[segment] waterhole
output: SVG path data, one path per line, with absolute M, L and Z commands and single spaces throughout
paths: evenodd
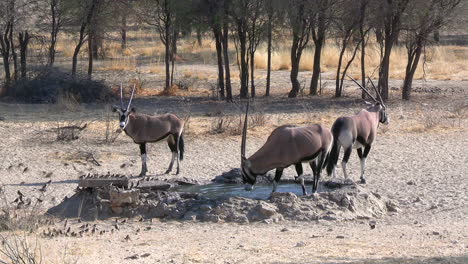
M 200 185 L 180 186 L 175 188 L 175 191 L 182 192 L 194 193 L 198 193 L 202 194 L 206 197 L 211 198 L 224 197 L 243 197 L 253 199 L 260 199 L 264 200 L 269 198 L 272 191 L 272 185 L 264 184 L 258 184 L 254 185 L 254 189 L 252 191 L 248 191 L 244 190 L 244 186 L 239 184 L 215 184 Z M 277 192 L 290 192 L 300 196 L 303 195 L 302 189 L 300 184 L 290 183 L 280 183 L 277 188 Z M 311 185 L 306 185 L 306 189 L 309 194 L 311 191 Z

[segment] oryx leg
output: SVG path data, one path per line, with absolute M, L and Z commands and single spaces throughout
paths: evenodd
M 307 194 L 305 187 L 305 181 L 303 175 L 303 167 L 301 162 L 300 162 L 296 164 L 295 163 L 295 168 L 298 175 L 295 179 L 300 181 L 303 192 L 304 195 L 308 195 Z
M 171 161 L 168 168 L 165 173 L 166 174 L 170 173 L 172 170 L 174 162 L 177 158 L 178 161 L 177 147 L 176 142 L 174 135 L 170 135 L 167 140 L 168 144 L 169 147 L 172 153 L 172 156 Z M 178 171 L 177 172 L 178 174 Z
M 348 178 L 348 175 L 346 169 L 346 165 L 349 160 L 352 150 L 352 145 L 344 149 L 344 156 L 342 162 L 342 167 L 345 180 L 349 179 Z
M 321 174 L 321 172 L 324 166 L 325 162 L 325 161 L 327 158 L 327 151 L 322 151 L 319 155 L 315 160 L 311 162 L 311 166 L 314 176 L 313 186 L 312 189 L 312 193 L 316 193 L 318 188 Z
M 365 167 L 367 156 L 368 155 L 371 148 L 371 145 L 366 145 L 364 149 L 364 153 L 362 152 L 362 148 L 357 149 L 358 155 L 360 159 L 361 171 L 361 175 L 360 180 L 361 178 L 361 183 L 365 185 L 366 181 L 364 177 Z
M 145 176 L 148 170 L 147 169 L 147 156 L 146 147 L 146 143 L 143 143 L 139 145 L 140 147 L 140 152 L 142 164 L 142 168 L 139 176 Z
M 275 177 L 273 183 L 273 188 L 272 192 L 276 192 L 277 186 L 282 176 L 283 172 L 283 168 L 277 168 L 275 173 Z

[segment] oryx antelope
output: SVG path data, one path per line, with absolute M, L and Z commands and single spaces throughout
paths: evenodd
M 342 162 L 342 168 L 345 179 L 348 179 L 348 175 L 346 169 L 346 165 L 350 157 L 353 148 L 357 149 L 357 152 L 360 159 L 361 171 L 361 175 L 360 177 L 361 183 L 366 183 L 364 176 L 364 174 L 366 159 L 377 134 L 377 130 L 380 123 L 389 124 L 389 118 L 386 113 L 386 107 L 383 102 L 382 97 L 370 79 L 373 87 L 379 99 L 378 101 L 371 93 L 352 78 L 348 76 L 350 78 L 371 98 L 373 99 L 374 103 L 371 107 L 361 110 L 357 115 L 346 117 L 339 117 L 334 123 L 332 127 L 332 131 L 334 139 L 332 148 L 327 166 L 327 174 L 330 176 L 333 172 L 333 177 L 336 177 L 335 168 L 338 160 L 341 147 L 344 149 L 344 156 Z
M 172 158 L 168 168 L 165 173 L 167 174 L 172 171 L 172 170 L 175 159 L 177 163 L 177 175 L 179 172 L 179 159 L 183 161 L 184 148 L 183 129 L 185 123 L 174 114 L 165 114 L 156 116 L 148 115 L 140 113 L 136 113 L 135 108 L 130 107 L 134 95 L 135 87 L 134 87 L 128 104 L 126 108 L 124 107 L 122 85 L 120 86 L 120 108 L 116 106 L 113 107 L 113 112 L 118 112 L 119 114 L 120 127 L 128 136 L 132 138 L 135 143 L 139 144 L 142 164 L 140 176 L 144 176 L 148 170 L 146 165 L 147 159 L 146 144 L 160 141 L 167 138 L 168 145 L 172 153 Z
M 286 125 L 276 128 L 268 138 L 266 142 L 260 149 L 247 159 L 245 155 L 249 103 L 247 103 L 245 118 L 242 137 L 241 152 L 241 161 L 242 175 L 246 190 L 252 190 L 258 175 L 263 175 L 272 169 L 276 169 L 272 192 L 276 191 L 277 185 L 282 175 L 284 169 L 294 164 L 298 175 L 296 178 L 300 180 L 304 195 L 307 194 L 304 183 L 302 162 L 308 162 L 312 169 L 314 178 L 312 192 L 316 192 L 320 177 L 321 170 L 325 168 L 327 158 L 332 145 L 333 138 L 330 130 L 320 125 L 313 125 L 302 127 L 298 127 L 291 125 Z

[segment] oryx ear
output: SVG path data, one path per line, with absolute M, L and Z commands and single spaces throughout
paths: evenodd
M 365 104 L 368 105 L 374 105 L 372 103 L 368 101 L 364 101 Z
M 113 105 L 112 108 L 112 112 L 117 112 L 118 108 L 117 106 Z

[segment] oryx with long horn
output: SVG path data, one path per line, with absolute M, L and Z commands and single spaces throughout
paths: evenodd
M 276 128 L 271 134 L 263 146 L 247 159 L 245 155 L 247 130 L 249 102 L 247 105 L 242 136 L 241 151 L 241 161 L 242 175 L 246 190 L 252 190 L 258 175 L 263 175 L 272 169 L 276 169 L 272 192 L 275 192 L 278 184 L 283 173 L 283 170 L 291 165 L 295 165 L 298 176 L 295 178 L 300 180 L 304 195 L 307 194 L 304 183 L 302 163 L 307 161 L 312 168 L 314 179 L 312 189 L 313 194 L 317 191 L 321 171 L 325 168 L 327 158 L 332 145 L 333 138 L 331 131 L 327 128 L 320 125 L 313 125 L 302 127 L 298 127 L 291 125 L 286 125 Z
M 135 85 L 134 87 L 127 107 L 124 107 L 123 98 L 123 94 L 122 83 L 120 89 L 120 108 L 116 106 L 113 107 L 113 112 L 118 112 L 119 114 L 120 127 L 128 136 L 132 138 L 135 143 L 139 145 L 141 157 L 142 165 L 140 176 L 144 176 L 148 171 L 146 161 L 147 163 L 147 157 L 146 144 L 160 141 L 167 138 L 167 142 L 172 154 L 172 158 L 169 166 L 165 173 L 167 174 L 172 171 L 174 161 L 177 161 L 177 169 L 176 174 L 179 174 L 179 159 L 183 161 L 184 147 L 184 140 L 183 136 L 184 122 L 175 115 L 173 114 L 166 114 L 155 116 L 138 113 L 136 111 L 131 105 L 135 90 Z
M 352 77 L 348 76 L 351 80 L 357 84 L 374 102 L 369 108 L 363 109 L 357 114 L 353 116 L 343 117 L 339 117 L 334 123 L 332 127 L 332 132 L 334 137 L 333 146 L 330 155 L 327 167 L 327 174 L 330 176 L 333 172 L 333 177 L 336 177 L 335 168 L 338 160 L 341 147 L 344 149 L 344 156 L 342 162 L 342 167 L 345 179 L 348 179 L 348 175 L 346 169 L 346 165 L 350 157 L 353 148 L 357 149 L 357 152 L 360 159 L 361 171 L 361 175 L 360 177 L 361 183 L 366 183 L 364 176 L 365 166 L 367 157 L 371 148 L 372 144 L 376 138 L 378 127 L 380 123 L 389 124 L 389 118 L 386 112 L 386 107 L 379 92 L 374 85 L 371 79 L 369 79 L 378 97 L 378 101 L 370 92 L 370 91 L 363 87 L 355 80 Z

